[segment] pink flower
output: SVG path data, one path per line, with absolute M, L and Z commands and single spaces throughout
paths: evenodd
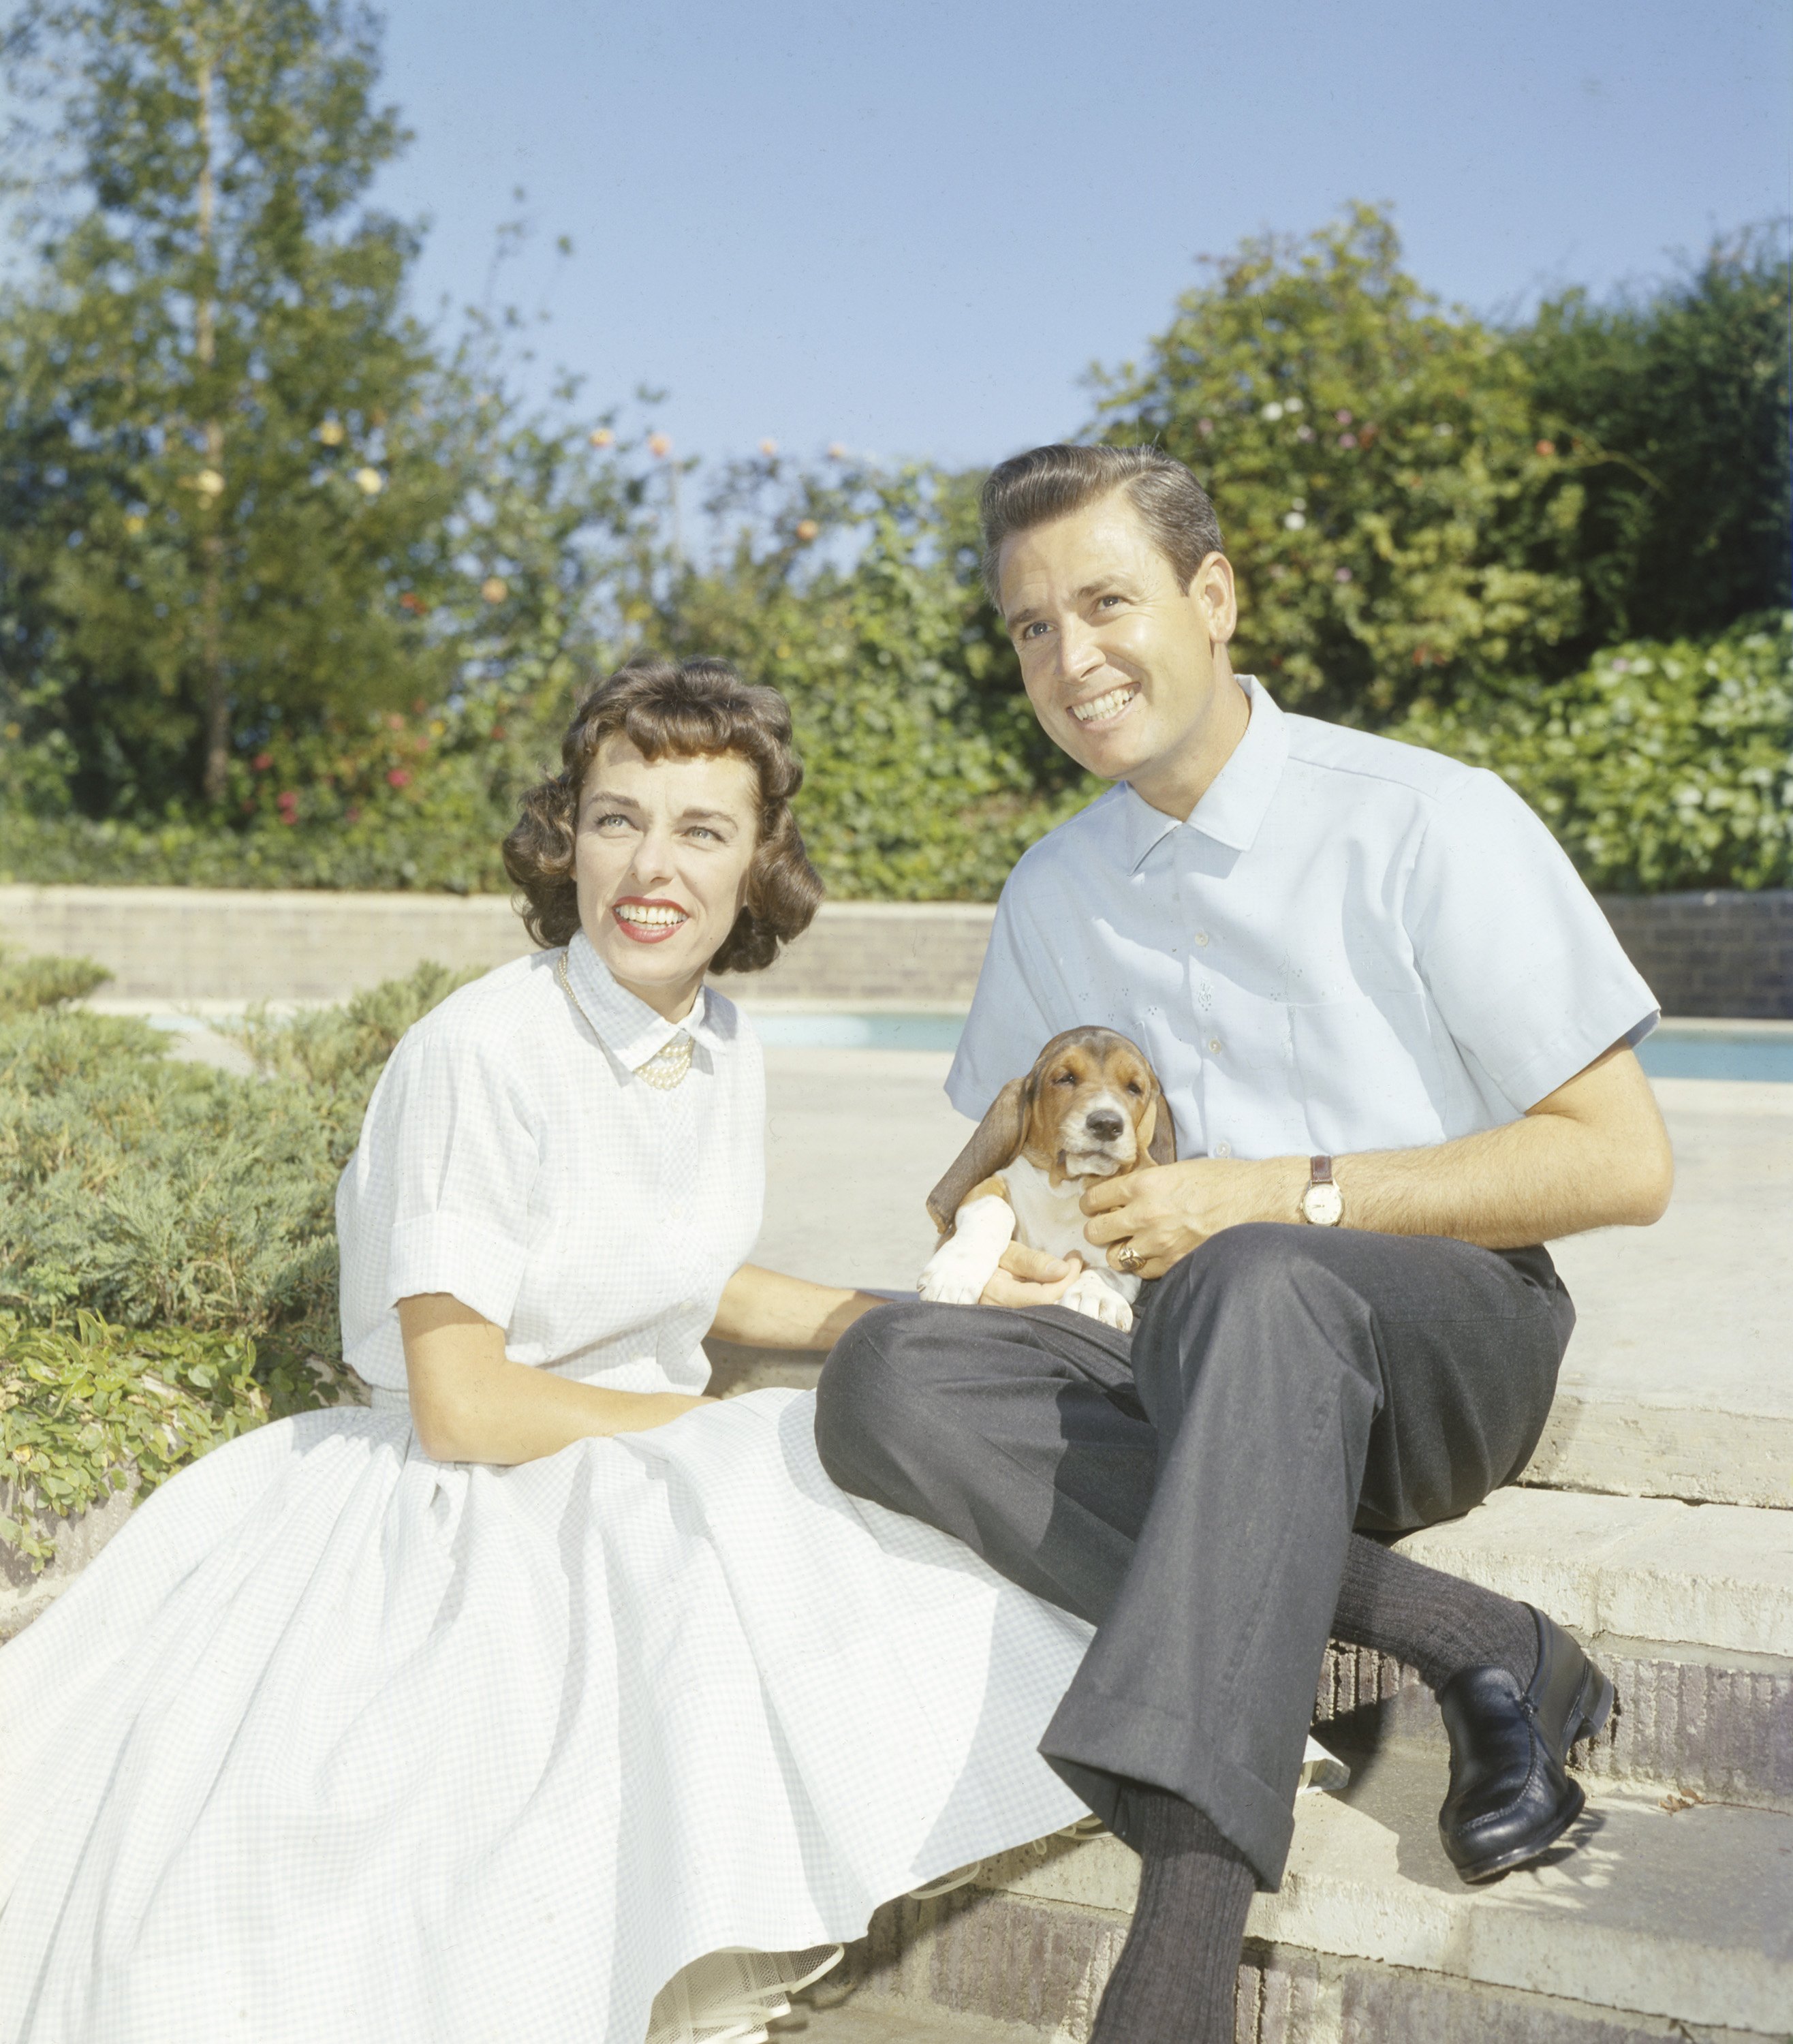
M 386 777 L 388 784 L 396 789 L 401 789 L 409 785 L 413 777 L 407 769 L 401 767 L 395 767 L 389 770 Z
M 1535 444 L 1535 452 L 1542 457 L 1549 458 L 1554 456 L 1557 451 L 1554 443 L 1546 439 L 1540 439 Z
M 252 770 L 258 773 L 267 771 L 273 763 L 271 755 L 265 751 L 255 755 L 251 762 Z
M 1339 567 L 1334 572 L 1335 582 L 1342 585 L 1350 583 L 1353 578 L 1352 571 L 1347 567 Z
M 282 790 L 277 797 L 277 804 L 283 809 L 296 809 L 299 798 L 297 790 Z
M 1211 418 L 1204 417 L 1197 421 L 1197 429 L 1204 436 L 1211 435 L 1214 430 L 1214 422 Z
M 1335 413 L 1335 420 L 1342 426 L 1349 426 L 1352 422 L 1353 415 L 1348 408 L 1340 408 Z
M 1349 432 L 1339 434 L 1338 440 L 1338 444 L 1340 448 L 1346 450 L 1354 450 L 1358 444 L 1357 436 Z
M 346 820 L 351 824 L 359 820 L 362 813 L 359 805 L 350 805 L 345 811 Z

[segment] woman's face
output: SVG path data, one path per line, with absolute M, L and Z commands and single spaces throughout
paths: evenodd
M 577 813 L 574 866 L 580 923 L 590 943 L 618 982 L 670 1021 L 683 1019 L 694 1001 L 709 961 L 726 940 L 743 904 L 757 840 L 760 792 L 753 766 L 735 755 L 647 759 L 627 738 L 616 735 L 605 740 L 587 770 Z

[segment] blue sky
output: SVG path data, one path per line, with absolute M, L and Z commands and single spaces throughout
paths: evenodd
M 741 453 L 768 435 L 795 454 L 839 440 L 858 451 L 971 463 L 1074 428 L 1088 413 L 1081 373 L 1135 352 L 1197 275 L 1192 259 L 1262 229 L 1309 231 L 1354 197 L 1392 203 L 1414 273 L 1448 299 L 1498 314 L 1571 282 L 1600 288 L 1662 276 L 1714 233 L 1787 210 L 1793 102 L 1793 9 L 1786 0 L 1510 0 L 1499 7 L 1457 0 L 1261 0 L 1226 11 L 1149 0 L 390 0 L 386 84 L 417 137 L 379 187 L 384 203 L 435 221 L 419 280 L 419 306 L 482 295 L 498 223 L 526 212 L 535 240 L 501 275 L 498 296 L 553 315 L 536 345 L 586 377 L 589 402 L 625 398 L 644 381 L 672 394 L 658 415 L 683 452 Z M 557 262 L 551 245 L 564 232 L 577 252 Z
M 977 462 L 1076 427 L 1088 414 L 1081 372 L 1135 352 L 1197 275 L 1192 259 L 1262 229 L 1307 232 L 1355 198 L 1392 203 L 1414 273 L 1446 298 L 1498 316 L 1572 282 L 1603 290 L 1662 276 L 1717 232 L 1787 211 L 1793 114 L 1793 7 L 1787 0 L 1257 0 L 1225 10 L 1150 0 L 389 0 L 386 84 L 417 137 L 379 186 L 383 203 L 434 221 L 419 279 L 419 307 L 483 295 L 497 225 L 525 212 L 535 240 L 501 274 L 497 295 L 553 315 L 536 345 L 585 376 L 589 402 L 625 398 L 643 381 L 671 392 L 658 415 L 684 452 L 740 453 L 767 435 L 799 454 L 835 440 L 877 455 Z

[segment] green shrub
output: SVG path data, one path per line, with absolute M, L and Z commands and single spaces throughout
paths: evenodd
M 136 1020 L 69 1012 L 65 1005 L 106 975 L 86 961 L 0 960 L 0 1541 L 40 1566 L 54 1550 L 54 1519 L 80 1512 L 113 1489 L 150 1489 L 175 1469 L 251 1425 L 356 1395 L 340 1366 L 332 1197 L 379 1071 L 404 1029 L 471 975 L 428 964 L 337 1007 L 278 1021 L 259 1012 L 232 1026 L 262 1074 L 251 1079 L 168 1057 L 169 1036 Z
M 160 1327 L 249 1337 L 279 1355 L 337 1355 L 333 1195 L 378 1071 L 401 1031 L 465 978 L 428 965 L 336 1009 L 279 1022 L 252 1016 L 238 1028 L 265 1075 L 253 1079 L 167 1057 L 168 1036 L 137 1020 L 40 1009 L 0 1020 L 0 1307 L 55 1327 L 82 1309 L 135 1327 Z
M 1421 705 L 1392 734 L 1498 770 L 1542 816 L 1591 886 L 1620 892 L 1793 886 L 1793 612 L 1747 621 L 1708 642 L 1634 643 L 1601 653 L 1585 671 L 1525 698 L 1511 694 L 1472 693 L 1446 705 Z
M 67 1328 L 34 1327 L 0 1312 L 0 1542 L 40 1570 L 55 1556 L 57 1520 L 75 1517 L 117 1490 L 145 1495 L 179 1468 L 215 1447 L 269 1420 L 344 1401 L 348 1381 L 321 1359 L 266 1365 L 252 1340 L 242 1335 L 118 1327 L 81 1311 Z

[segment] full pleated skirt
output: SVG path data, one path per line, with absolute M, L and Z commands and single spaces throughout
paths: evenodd
M 812 1395 L 769 1389 L 699 1410 L 651 1433 L 583 1443 L 516 1469 L 437 1463 L 421 1452 L 404 1415 L 344 1409 L 273 1424 L 214 1452 L 155 1493 L 67 1593 L 0 1654 L 0 2044 L 642 2044 L 658 1994 L 657 2034 L 735 2035 L 889 1896 L 1075 1820 L 1081 1808 L 1035 1748 L 1088 1642 L 1088 1628 L 1003 1582 L 958 1543 L 833 1487 L 816 1458 Z M 735 1962 L 709 1957 L 739 1949 L 793 1958 Z

